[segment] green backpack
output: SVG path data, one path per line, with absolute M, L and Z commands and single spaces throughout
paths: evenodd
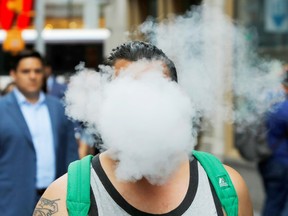
M 87 216 L 89 211 L 90 205 L 90 166 L 93 155 L 88 155 L 82 159 L 74 162 L 69 165 L 68 172 L 67 196 L 66 203 L 68 212 L 70 216 Z M 210 180 L 225 211 L 227 216 L 238 216 L 238 198 L 235 189 L 229 176 L 226 170 L 221 162 L 214 156 L 208 153 L 204 152 L 197 151 L 193 151 L 193 156 L 198 160 L 205 170 Z

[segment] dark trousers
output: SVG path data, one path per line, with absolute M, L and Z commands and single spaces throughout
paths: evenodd
M 262 216 L 288 216 L 288 166 L 278 161 L 273 158 L 271 158 L 263 162 L 259 163 L 259 170 L 262 177 L 263 182 L 266 194 L 266 197 L 263 209 Z

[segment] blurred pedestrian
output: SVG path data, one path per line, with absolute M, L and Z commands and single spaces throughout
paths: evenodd
M 77 145 L 74 136 L 74 130 L 73 125 L 64 114 L 64 108 L 58 99 L 44 94 L 41 90 L 43 82 L 44 73 L 43 68 L 43 60 L 41 56 L 38 52 L 30 50 L 25 50 L 15 57 L 15 63 L 10 73 L 16 85 L 12 92 L 1 98 L 0 103 L 0 177 L 0 214 L 7 216 L 31 216 L 36 202 L 53 180 L 57 178 L 66 172 L 68 164 L 78 158 Z
M 99 153 L 99 150 L 96 148 L 98 139 L 97 138 L 97 137 L 84 126 L 81 125 L 83 124 L 78 124 L 77 127 L 77 135 L 76 135 L 79 146 L 79 157 L 82 158 L 86 156 L 87 155 L 94 155 Z
M 56 78 L 56 77 L 53 73 L 53 71 L 52 64 L 48 61 L 46 59 L 44 68 L 45 76 L 45 82 L 43 86 L 44 86 L 44 90 L 47 94 L 52 95 L 58 98 L 62 99 L 67 88 L 67 85 L 63 83 L 59 83 Z
M 267 115 L 266 121 L 267 131 L 267 141 L 269 146 L 272 151 L 272 156 L 262 162 L 259 163 L 259 168 L 261 176 L 263 181 L 266 194 L 266 199 L 264 205 L 263 212 L 263 216 L 287 216 L 288 214 L 288 145 L 288 70 L 283 74 L 282 85 L 284 90 L 285 96 L 285 100 L 274 104 L 271 110 Z

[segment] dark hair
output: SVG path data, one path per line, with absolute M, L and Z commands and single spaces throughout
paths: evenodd
M 44 60 L 40 53 L 34 50 L 24 50 L 22 51 L 16 56 L 15 57 L 12 65 L 12 69 L 15 70 L 16 70 L 18 66 L 20 61 L 25 58 L 29 58 L 31 57 L 39 59 L 44 66 Z
M 170 76 L 172 80 L 177 82 L 177 72 L 174 64 L 172 60 L 171 60 L 166 56 L 162 50 L 151 44 L 145 42 L 139 41 L 131 41 L 126 43 L 125 43 L 112 50 L 112 51 L 105 61 L 105 64 L 108 65 L 113 66 L 117 60 L 122 59 L 124 59 L 130 61 L 137 61 L 141 59 L 154 60 L 160 60 L 164 62 L 168 68 L 170 73 Z

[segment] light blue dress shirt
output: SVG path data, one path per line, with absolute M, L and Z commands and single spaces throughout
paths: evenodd
M 37 169 L 36 184 L 36 188 L 40 189 L 42 188 L 46 188 L 54 181 L 56 173 L 55 156 L 55 151 L 54 147 L 52 126 L 48 108 L 45 102 L 45 96 L 43 92 L 40 93 L 39 98 L 37 102 L 33 104 L 27 101 L 24 95 L 16 88 L 13 91 L 29 129 L 35 149 L 37 161 Z M 25 163 L 25 161 L 22 162 Z

